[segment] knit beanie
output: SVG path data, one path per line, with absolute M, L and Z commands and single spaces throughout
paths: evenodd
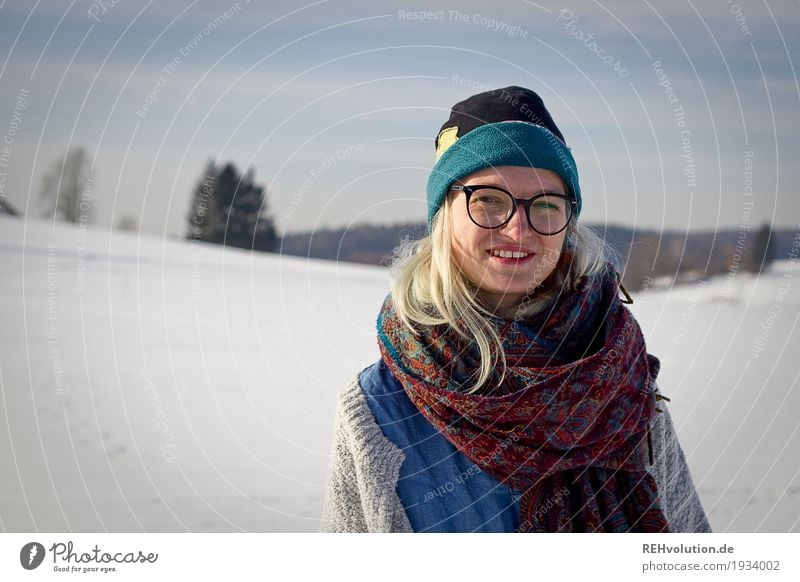
M 562 135 L 540 97 L 531 90 L 516 86 L 511 86 L 474 95 L 452 107 L 450 117 L 442 126 L 435 141 L 437 159 L 427 182 L 428 218 L 429 228 L 452 184 L 472 173 L 485 168 L 501 166 L 516 166 L 542 168 L 552 171 L 559 175 L 576 201 L 575 217 L 579 217 L 582 203 L 576 163 Z

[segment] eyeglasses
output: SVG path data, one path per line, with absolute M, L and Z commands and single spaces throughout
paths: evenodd
M 526 200 L 514 197 L 511 193 L 497 186 L 475 185 L 464 186 L 460 185 L 452 185 L 450 189 L 464 192 L 466 196 L 467 213 L 475 225 L 487 229 L 496 229 L 508 224 L 521 204 L 525 209 L 528 223 L 533 230 L 540 234 L 547 236 L 556 235 L 566 228 L 577 202 L 570 196 L 558 193 L 543 193 Z

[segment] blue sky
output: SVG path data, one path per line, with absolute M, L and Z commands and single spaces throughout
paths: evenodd
M 13 205 L 35 215 L 43 173 L 68 146 L 85 146 L 95 164 L 94 198 L 97 224 L 117 224 L 123 215 L 133 216 L 147 232 L 182 235 L 190 192 L 210 158 L 254 167 L 257 180 L 269 187 L 271 211 L 281 232 L 360 223 L 425 219 L 425 183 L 434 159 L 433 140 L 451 105 L 482 88 L 524 85 L 540 93 L 572 148 L 580 169 L 586 221 L 660 229 L 738 228 L 745 221 L 771 220 L 779 226 L 799 228 L 800 87 L 798 80 L 800 5 L 796 2 L 526 2 L 361 2 L 332 0 L 317 2 L 152 2 L 75 0 L 42 2 L 0 2 L 0 140 L 10 139 L 0 186 Z

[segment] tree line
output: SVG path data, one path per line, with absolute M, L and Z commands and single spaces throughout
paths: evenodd
M 388 264 L 395 248 L 403 240 L 420 238 L 426 234 L 426 223 L 409 223 L 387 226 L 359 225 L 341 229 L 326 229 L 278 237 L 273 218 L 269 212 L 266 188 L 256 183 L 253 168 L 241 172 L 232 161 L 222 164 L 209 160 L 191 192 L 185 239 L 265 252 L 275 252 L 306 257 L 380 265 Z M 668 231 L 650 231 L 610 225 L 600 225 L 593 227 L 617 254 L 626 285 L 635 290 L 647 279 L 668 277 L 673 280 L 690 279 L 737 271 L 758 273 L 770 264 L 775 257 L 785 255 L 785 247 L 791 244 L 791 231 L 774 233 L 769 222 L 745 231 L 726 230 L 684 233 Z M 56 161 L 44 175 L 41 198 L 45 216 L 79 224 L 91 222 L 94 193 L 94 174 L 89 154 L 82 148 L 72 148 Z M 126 216 L 119 227 L 136 229 L 135 221 Z
M 629 290 L 639 290 L 648 280 L 664 278 L 674 281 L 686 281 L 700 279 L 713 275 L 741 272 L 758 273 L 767 268 L 777 257 L 788 256 L 795 233 L 790 229 L 774 231 L 768 222 L 743 233 L 733 229 L 699 232 L 652 231 L 613 225 L 590 225 L 617 256 L 617 265 L 623 275 L 623 282 Z M 390 225 L 356 225 L 340 229 L 322 229 L 311 232 L 287 234 L 282 238 L 279 251 L 283 254 L 320 259 L 355 262 L 376 265 L 388 265 L 400 241 L 417 239 L 426 234 L 426 224 L 413 222 Z

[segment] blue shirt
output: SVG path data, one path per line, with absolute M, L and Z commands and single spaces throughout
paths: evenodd
M 379 361 L 361 372 L 360 384 L 372 413 L 387 439 L 404 451 L 406 457 L 400 470 L 397 492 L 413 530 L 417 532 L 512 532 L 519 524 L 519 502 L 522 492 L 511 489 L 483 471 L 450 443 L 417 409 L 383 361 Z

